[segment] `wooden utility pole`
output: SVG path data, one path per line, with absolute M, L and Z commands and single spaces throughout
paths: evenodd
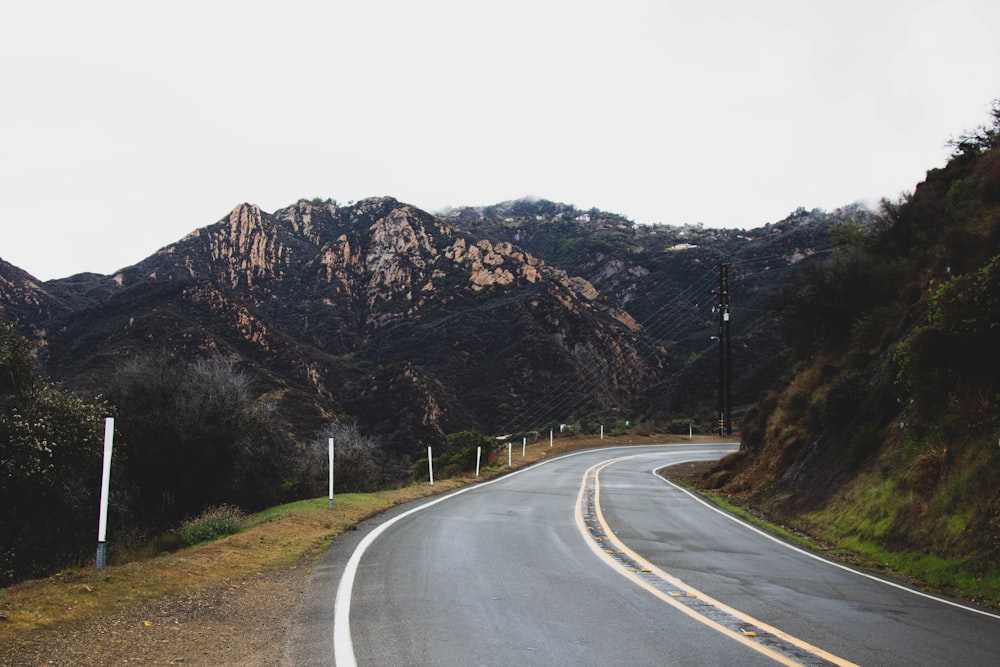
M 732 408 L 731 385 L 731 372 L 732 371 L 730 337 L 729 275 L 729 265 L 722 262 L 719 266 L 718 312 L 719 316 L 719 412 L 718 427 L 720 436 L 731 435 L 732 431 L 731 416 Z

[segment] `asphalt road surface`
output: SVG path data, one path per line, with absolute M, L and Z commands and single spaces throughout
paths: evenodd
M 288 665 L 396 665 L 812 665 L 1000 665 L 1000 615 L 944 600 L 834 564 L 782 543 L 712 507 L 655 475 L 654 470 L 673 463 L 719 458 L 736 446 L 714 445 L 665 445 L 590 450 L 558 458 L 461 492 L 395 510 L 338 539 L 326 555 L 298 609 L 284 657 Z

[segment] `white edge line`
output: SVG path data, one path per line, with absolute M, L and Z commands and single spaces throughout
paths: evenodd
M 409 516 L 453 497 L 510 476 L 506 475 L 499 478 L 464 488 L 432 500 L 402 513 L 375 528 L 362 539 L 352 554 L 346 565 L 339 582 L 334 605 L 334 662 L 337 667 L 357 667 L 350 630 L 350 622 L 349 618 L 354 581 L 361 559 L 369 546 L 386 530 L 397 522 Z
M 594 503 L 599 522 L 615 542 L 638 562 L 644 563 L 660 580 L 673 585 L 679 590 L 687 590 L 712 607 L 738 620 L 767 632 L 795 647 L 804 651 L 815 657 L 843 667 L 859 667 L 854 663 L 798 638 L 728 605 L 702 592 L 663 570 L 630 547 L 610 529 L 603 514 L 599 500 L 595 498 Z M 759 652 L 784 665 L 801 665 L 795 658 L 764 643 L 753 641 L 725 626 L 709 616 L 675 600 L 643 579 L 632 577 L 602 549 L 587 539 L 582 513 L 577 513 L 577 525 L 591 548 L 606 564 L 617 572 L 670 606 L 728 638 Z M 588 477 L 594 475 L 595 496 L 600 496 L 599 475 L 606 468 L 621 462 L 658 455 L 654 453 L 610 459 L 594 465 L 585 473 L 578 497 L 578 506 L 582 503 Z M 670 465 L 707 460 L 691 458 Z M 686 453 L 694 455 L 711 453 L 694 451 Z
M 624 445 L 582 450 L 543 460 L 488 481 L 477 483 L 422 504 L 399 515 L 378 526 L 362 539 L 352 554 L 345 567 L 338 586 L 334 604 L 334 664 L 338 667 L 356 667 L 357 663 L 350 631 L 350 612 L 354 581 L 361 559 L 369 546 L 386 530 L 398 521 L 410 515 L 466 492 L 481 488 L 543 465 L 574 456 L 615 449 L 621 449 L 631 447 L 665 447 L 688 446 L 683 443 L 658 444 Z M 698 443 L 702 445 L 709 444 L 735 444 L 733 443 Z
M 658 479 L 686 494 L 710 509 L 750 530 L 755 532 L 778 544 L 826 564 L 899 590 L 937 602 L 996 619 L 1000 619 L 1000 614 L 998 614 L 924 592 L 878 576 L 850 567 L 789 543 L 771 534 L 720 508 L 696 494 L 659 475 L 656 471 L 671 464 L 664 466 L 659 466 L 651 471 Z

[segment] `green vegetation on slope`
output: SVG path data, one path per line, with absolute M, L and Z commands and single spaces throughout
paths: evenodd
M 25 577 L 43 574 L 51 568 L 80 557 L 85 544 L 91 550 L 95 547 L 104 422 L 109 408 L 101 402 L 84 400 L 41 378 L 30 355 L 32 344 L 16 332 L 13 325 L 0 323 L 0 481 L 0 585 Z
M 762 509 L 777 520 L 880 561 L 932 586 L 969 594 L 995 604 L 1000 598 L 1000 437 L 1000 265 L 1000 99 L 992 112 L 992 125 L 964 135 L 946 167 L 931 171 L 913 193 L 897 202 L 884 202 L 877 221 L 836 229 L 837 250 L 811 266 L 794 288 L 780 293 L 772 302 L 795 349 L 796 369 L 761 397 L 742 424 L 743 447 L 701 483 Z

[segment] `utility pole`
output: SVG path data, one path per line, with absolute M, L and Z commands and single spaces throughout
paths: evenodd
M 719 412 L 718 427 L 720 436 L 732 434 L 731 415 L 732 408 L 731 389 L 731 365 L 729 290 L 729 265 L 722 262 L 719 266 L 718 312 L 719 316 Z

